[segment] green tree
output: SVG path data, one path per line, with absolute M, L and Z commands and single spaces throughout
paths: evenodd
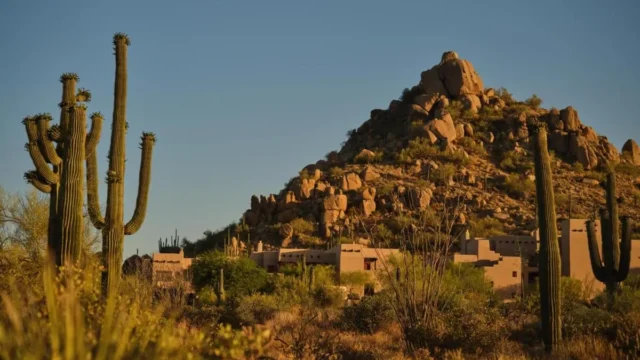
M 248 295 L 254 293 L 264 287 L 267 282 L 267 274 L 265 270 L 257 266 L 251 259 L 244 257 L 233 259 L 226 257 L 222 252 L 216 251 L 211 251 L 199 256 L 192 266 L 193 272 L 193 282 L 196 288 L 201 289 L 208 286 L 214 288 L 218 282 L 219 273 L 219 269 L 223 269 L 225 289 L 227 296 L 231 297 Z

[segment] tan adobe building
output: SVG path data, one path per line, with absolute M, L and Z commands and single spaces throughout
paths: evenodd
M 521 295 L 525 286 L 535 282 L 538 275 L 538 264 L 539 236 L 538 231 L 534 231 L 531 236 L 497 236 L 486 239 L 482 238 L 466 239 L 461 240 L 461 252 L 453 255 L 454 263 L 470 262 L 484 269 L 487 280 L 491 281 L 495 291 L 505 298 L 510 298 Z M 574 278 L 583 282 L 586 289 L 590 289 L 596 293 L 604 289 L 604 284 L 594 279 L 591 266 L 586 229 L 586 219 L 561 220 L 561 229 L 559 237 L 562 271 L 562 275 Z M 630 268 L 632 273 L 640 273 L 640 241 L 632 240 L 632 252 Z M 601 248 L 599 221 L 595 222 L 597 241 Z
M 383 268 L 384 264 L 395 254 L 400 254 L 399 249 L 377 248 L 368 248 L 361 244 L 341 244 L 327 250 L 303 249 L 295 249 L 283 248 L 271 251 L 255 251 L 249 257 L 256 262 L 258 266 L 265 268 L 269 273 L 274 273 L 278 272 L 280 267 L 287 264 L 294 264 L 300 262 L 304 259 L 307 265 L 334 265 L 339 277 L 341 273 L 360 271 L 371 274 L 374 281 L 375 291 L 380 287 L 379 281 L 375 281 L 375 271 Z
M 165 253 L 152 253 L 152 281 L 154 286 L 167 289 L 176 287 L 178 282 L 183 282 L 187 288 L 187 292 L 193 292 L 192 286 L 190 280 L 190 274 L 189 270 L 193 260 L 192 258 L 185 258 L 183 249 L 179 249 L 179 252 Z

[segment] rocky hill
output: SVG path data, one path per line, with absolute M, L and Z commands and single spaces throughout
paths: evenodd
M 516 101 L 506 89 L 485 88 L 482 79 L 470 62 L 450 51 L 443 54 L 440 63 L 423 72 L 417 85 L 404 90 L 400 99 L 391 101 L 387 109 L 373 109 L 368 120 L 357 129 L 349 131 L 347 140 L 340 151 L 328 153 L 325 159 L 306 166 L 277 194 L 251 196 L 250 208 L 242 215 L 252 238 L 277 247 L 302 246 L 322 246 L 339 241 L 368 241 L 375 236 L 393 243 L 403 240 L 400 233 L 425 220 L 436 229 L 443 219 L 440 215 L 446 210 L 451 223 L 470 225 L 471 232 L 478 236 L 494 234 L 529 234 L 536 227 L 533 158 L 529 150 L 529 124 L 539 121 L 546 122 L 549 130 L 549 146 L 554 158 L 554 178 L 558 216 L 589 217 L 604 203 L 604 191 L 599 185 L 607 168 L 614 167 L 618 175 L 618 194 L 621 200 L 621 212 L 640 220 L 640 149 L 633 139 L 626 142 L 621 153 L 605 138 L 581 122 L 578 111 L 569 105 L 565 109 L 541 108 L 541 99 L 534 95 L 524 101 Z

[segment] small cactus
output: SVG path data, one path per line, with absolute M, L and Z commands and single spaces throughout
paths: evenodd
M 225 302 L 226 298 L 224 286 L 224 273 L 222 268 L 220 268 L 219 271 L 219 276 L 216 293 L 216 294 L 219 306 L 220 305 Z
M 629 272 L 631 253 L 631 235 L 633 227 L 632 221 L 627 217 L 622 217 L 622 235 L 620 239 L 619 234 L 618 207 L 618 200 L 616 197 L 616 180 L 615 173 L 612 171 L 607 174 L 607 180 L 605 186 L 607 208 L 600 211 L 600 217 L 602 249 L 602 258 L 598 247 L 596 235 L 595 222 L 590 219 L 587 223 L 587 233 L 591 264 L 594 276 L 597 280 L 604 283 L 609 294 L 613 296 L 618 288 L 618 284 L 626 279 Z

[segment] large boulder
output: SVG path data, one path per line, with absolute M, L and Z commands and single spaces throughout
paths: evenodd
M 414 99 L 414 103 L 419 106 L 427 112 L 430 112 L 433 107 L 439 100 L 439 94 L 437 93 L 431 93 L 427 94 L 423 94 L 419 95 Z
M 347 191 L 360 189 L 362 185 L 362 182 L 360 178 L 357 174 L 353 173 L 348 173 L 343 176 L 342 180 L 341 189 L 346 192 Z
M 443 83 L 440 77 L 438 69 L 438 64 L 430 69 L 423 72 L 422 71 L 420 85 L 423 91 L 426 96 L 443 95 L 448 95 L 447 89 L 445 88 Z
M 408 191 L 406 202 L 409 207 L 415 209 L 425 209 L 429 206 L 432 197 L 432 193 L 431 189 L 427 188 L 413 188 Z
M 433 120 L 424 126 L 425 133 L 429 131 L 433 133 L 438 139 L 451 141 L 456 139 L 457 135 L 455 125 L 452 118 L 450 114 L 446 112 L 441 113 L 441 118 L 437 118 Z
M 598 158 L 593 146 L 591 146 L 584 136 L 582 136 L 576 133 L 571 133 L 569 139 L 569 151 L 578 162 L 587 170 L 594 169 L 598 164 Z
M 581 125 L 580 119 L 577 110 L 570 106 L 560 111 L 560 120 L 563 122 L 565 131 L 574 131 L 579 129 Z
M 435 94 L 439 94 L 457 98 L 465 94 L 480 94 L 483 90 L 483 84 L 482 80 L 475 70 L 470 62 L 460 59 L 456 53 L 452 51 L 447 51 L 442 55 L 441 62 L 437 65 L 422 73 L 420 85 L 425 95 L 431 96 Z
M 457 98 L 465 94 L 477 94 L 482 92 L 484 88 L 482 80 L 475 70 L 472 64 L 468 61 L 459 59 L 455 52 L 447 52 L 443 54 L 441 63 L 439 65 L 438 71 L 444 86 L 447 90 L 449 96 Z
M 366 166 L 362 172 L 361 171 L 361 176 L 364 181 L 367 182 L 377 180 L 381 175 L 371 166 Z
M 466 94 L 462 95 L 461 100 L 465 110 L 469 110 L 472 114 L 477 114 L 480 109 L 481 109 L 482 105 L 480 98 L 477 95 L 473 94 Z
M 627 157 L 632 164 L 640 166 L 640 148 L 636 142 L 632 139 L 629 139 L 623 146 L 622 148 L 622 152 L 625 157 Z

